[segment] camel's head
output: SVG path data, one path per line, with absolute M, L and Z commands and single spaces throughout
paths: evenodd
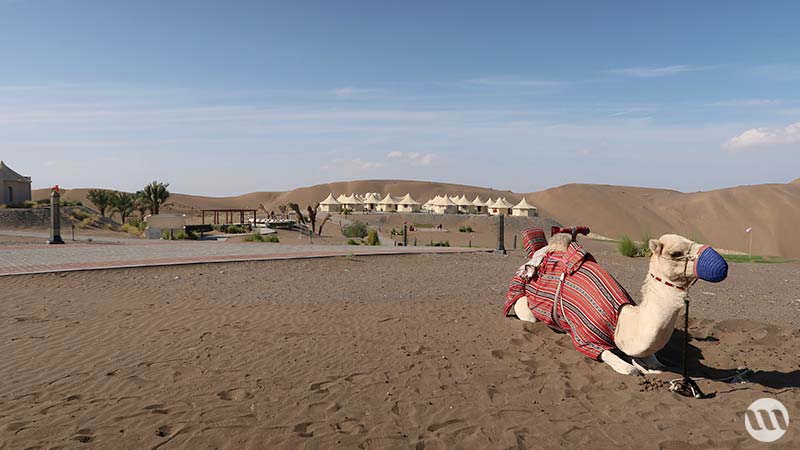
M 728 267 L 726 261 L 711 247 L 699 244 L 681 236 L 673 234 L 666 234 L 657 239 L 650 239 L 649 244 L 652 254 L 650 265 L 651 273 L 680 287 L 687 287 L 699 278 L 711 282 L 718 282 L 726 279 Z

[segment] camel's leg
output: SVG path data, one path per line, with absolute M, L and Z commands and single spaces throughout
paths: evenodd
M 520 320 L 530 322 L 537 322 L 535 317 L 528 306 L 527 298 L 523 296 L 515 302 L 514 307 L 514 311 L 516 315 Z
M 639 370 L 643 373 L 648 374 L 661 374 L 666 367 L 656 358 L 655 354 L 645 358 L 633 358 L 633 365 Z
M 613 353 L 609 351 L 603 351 L 600 356 L 601 360 L 605 363 L 609 365 L 613 370 L 621 374 L 626 375 L 641 375 L 640 370 L 623 360 L 619 357 Z

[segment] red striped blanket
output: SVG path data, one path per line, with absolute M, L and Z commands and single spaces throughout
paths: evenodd
M 602 351 L 615 349 L 614 333 L 621 308 L 626 305 L 635 303 L 627 292 L 607 271 L 603 269 L 583 247 L 573 241 L 567 251 L 550 252 L 544 258 L 532 278 L 528 279 L 523 270 L 511 281 L 503 314 L 508 315 L 515 302 L 523 296 L 527 296 L 528 305 L 536 319 L 556 330 L 565 332 L 571 336 L 575 349 L 593 359 L 598 359 Z

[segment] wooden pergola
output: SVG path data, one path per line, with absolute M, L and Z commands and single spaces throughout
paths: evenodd
M 253 224 L 255 225 L 257 209 L 202 209 L 202 223 L 205 224 L 205 218 L 208 211 L 212 216 L 212 224 L 219 225 L 220 223 L 221 214 L 224 214 L 224 220 L 223 224 L 232 224 L 237 213 L 240 219 L 239 224 L 245 224 L 245 215 L 249 215 L 252 214 Z

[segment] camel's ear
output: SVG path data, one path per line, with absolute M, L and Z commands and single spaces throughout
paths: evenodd
M 649 247 L 651 251 L 654 255 L 660 255 L 663 248 L 663 244 L 659 240 L 655 239 L 650 239 L 649 242 Z

